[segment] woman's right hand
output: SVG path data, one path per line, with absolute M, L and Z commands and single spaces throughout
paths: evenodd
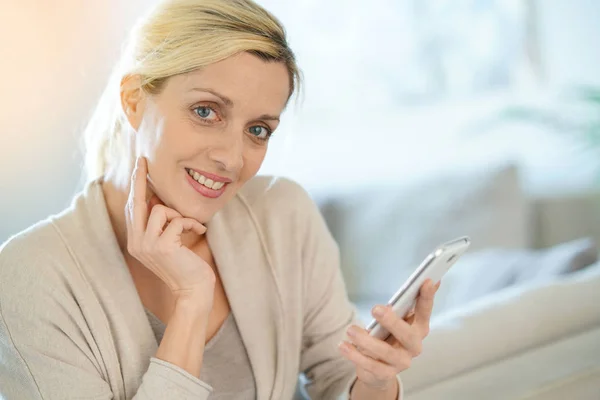
M 193 219 L 183 217 L 180 213 L 157 202 L 155 197 L 147 204 L 147 162 L 145 158 L 139 157 L 132 175 L 130 192 L 126 208 L 127 232 L 127 246 L 128 252 L 156 275 L 168 286 L 176 300 L 189 296 L 202 300 L 208 311 L 212 308 L 215 280 L 215 274 L 209 264 L 182 243 L 181 234 L 191 231 L 203 236 L 207 229 L 199 222 Z

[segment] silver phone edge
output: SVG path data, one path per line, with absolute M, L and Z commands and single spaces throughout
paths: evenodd
M 436 248 L 433 252 L 429 253 L 427 257 L 411 275 L 404 284 L 392 297 L 387 304 L 389 306 L 393 306 L 422 274 L 432 262 L 450 247 L 453 247 L 464 242 L 464 245 L 468 248 L 471 242 L 469 236 L 463 236 L 444 243 Z M 376 327 L 378 323 L 374 318 L 365 330 L 370 331 Z

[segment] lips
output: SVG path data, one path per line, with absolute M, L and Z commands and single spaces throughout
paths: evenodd
M 210 177 L 206 175 L 190 169 L 186 169 L 187 173 L 191 177 L 200 184 L 203 185 L 209 189 L 216 190 L 220 189 L 227 183 L 223 180 L 219 180 L 214 176 Z
M 227 187 L 228 183 L 226 182 L 216 182 L 197 172 L 193 170 L 187 170 L 186 177 L 187 180 L 195 191 L 199 193 L 205 197 L 211 198 L 211 199 L 220 197 L 224 192 Z

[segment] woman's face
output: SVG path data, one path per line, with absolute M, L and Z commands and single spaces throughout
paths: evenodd
M 248 53 L 242 53 L 196 71 L 168 78 L 160 94 L 148 97 L 144 103 L 143 115 L 136 133 L 137 153 L 147 157 L 150 184 L 154 192 L 167 206 L 186 216 L 205 223 L 234 196 L 241 186 L 257 173 L 266 154 L 269 137 L 279 124 L 279 118 L 289 98 L 289 74 L 284 63 L 266 62 Z

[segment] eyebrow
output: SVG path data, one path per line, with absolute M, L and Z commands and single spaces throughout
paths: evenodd
M 229 107 L 233 107 L 233 101 L 227 97 L 210 88 L 204 88 L 196 87 L 189 90 L 190 91 L 197 91 L 210 93 L 219 98 Z M 263 114 L 256 119 L 280 121 L 280 118 L 277 116 L 267 114 Z
M 233 105 L 233 101 L 227 97 L 210 88 L 206 88 L 194 87 L 189 90 L 190 92 L 193 91 L 197 91 L 210 93 L 217 97 L 219 97 L 227 106 L 232 107 Z

